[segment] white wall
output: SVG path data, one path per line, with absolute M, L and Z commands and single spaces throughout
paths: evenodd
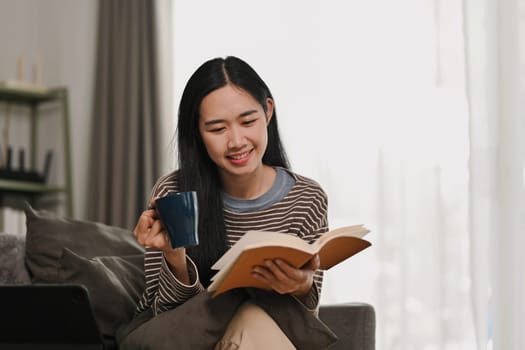
M 90 135 L 95 58 L 96 40 L 97 0 L 0 0 L 0 80 L 14 78 L 16 74 L 17 58 L 21 55 L 25 57 L 26 78 L 31 79 L 31 66 L 40 56 L 42 64 L 42 79 L 44 84 L 50 86 L 64 86 L 69 89 L 70 107 L 71 148 L 72 156 L 75 217 L 85 218 L 86 209 L 85 205 L 89 156 L 90 149 L 89 144 Z M 44 137 L 52 143 L 60 137 L 59 131 L 49 126 Z M 58 166 L 58 153 L 54 160 Z

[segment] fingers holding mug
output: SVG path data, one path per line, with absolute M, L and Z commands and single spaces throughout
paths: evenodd
M 165 246 L 170 243 L 160 220 L 159 221 L 157 209 L 150 208 L 143 211 L 134 230 L 134 234 L 139 244 L 140 244 L 146 247 L 154 247 L 158 249 L 165 249 Z M 150 207 L 154 205 L 154 201 L 150 202 Z

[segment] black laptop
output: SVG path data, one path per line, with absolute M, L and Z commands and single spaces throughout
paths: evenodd
M 60 285 L 35 284 L 31 285 L 0 285 L 0 350 L 60 350 L 64 349 L 73 350 L 101 350 L 105 349 L 101 334 L 98 328 L 90 302 L 87 289 L 79 285 Z

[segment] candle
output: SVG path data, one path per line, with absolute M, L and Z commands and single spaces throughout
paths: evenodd
M 33 67 L 33 83 L 36 85 L 42 85 L 41 63 L 41 58 L 39 57 L 38 57 L 36 62 Z
M 24 79 L 24 59 L 23 55 L 20 55 L 17 61 L 17 80 L 19 81 L 23 81 Z

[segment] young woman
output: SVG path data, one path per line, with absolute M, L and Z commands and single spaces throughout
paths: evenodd
M 167 235 L 155 209 L 145 210 L 139 219 L 134 232 L 138 242 L 146 247 L 145 264 L 146 287 L 137 309 L 137 318 L 143 318 L 121 344 L 121 349 L 147 348 L 149 342 L 155 342 L 164 337 L 169 337 L 169 347 L 185 344 L 190 348 L 202 339 L 191 338 L 188 332 L 198 332 L 195 328 L 202 327 L 202 334 L 210 333 L 212 328 L 219 335 L 214 342 L 216 349 L 296 348 L 297 343 L 285 329 L 282 312 L 272 311 L 272 305 L 285 301 L 283 305 L 298 304 L 306 311 L 301 317 L 313 317 L 317 312 L 322 279 L 317 256 L 301 269 L 294 268 L 286 263 L 286 258 L 266 261 L 264 266 L 253 266 L 253 276 L 266 283 L 271 290 L 245 294 L 235 290 L 223 298 L 210 299 L 205 291 L 213 274 L 210 266 L 248 230 L 276 231 L 298 236 L 311 242 L 328 230 L 327 217 L 327 198 L 321 187 L 314 181 L 290 171 L 278 132 L 275 102 L 266 84 L 247 63 L 236 57 L 210 59 L 200 66 L 189 79 L 182 96 L 179 109 L 177 133 L 179 164 L 178 170 L 161 177 L 153 188 L 150 207 L 154 207 L 155 199 L 177 191 L 196 191 L 198 196 L 200 244 L 196 247 L 172 249 Z M 209 314 L 202 322 L 209 323 L 209 319 L 217 316 L 211 311 L 210 303 L 236 304 L 234 308 L 219 312 L 228 316 L 220 321 L 223 328 L 201 323 L 182 332 L 183 326 L 204 312 Z M 190 310 L 180 328 L 173 319 L 164 331 L 150 325 L 155 319 L 180 318 L 184 310 Z M 262 307 L 265 299 L 270 306 Z M 144 334 L 150 334 L 149 339 L 144 339 Z M 234 302 L 242 298 L 240 305 Z

